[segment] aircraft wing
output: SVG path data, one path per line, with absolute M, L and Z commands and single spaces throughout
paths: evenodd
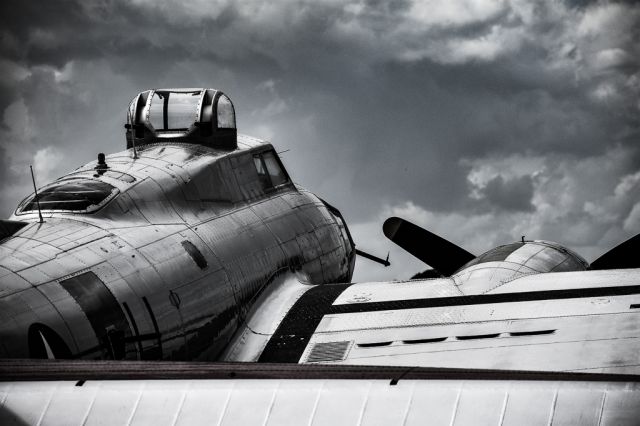
M 640 374 L 640 290 L 638 270 L 608 270 L 600 271 L 551 273 L 523 276 L 485 293 L 464 296 L 451 278 L 394 282 L 309 286 L 290 276 L 279 281 L 262 295 L 250 313 L 244 328 L 236 336 L 222 358 L 227 361 L 248 361 L 356 365 L 369 365 L 586 372 Z
M 73 425 L 110 424 L 147 425 L 171 424 L 176 425 L 275 425 L 292 424 L 327 425 L 421 425 L 427 421 L 434 425 L 522 425 L 545 424 L 588 425 L 635 425 L 640 414 L 640 377 L 627 375 L 382 367 L 220 363 L 2 360 L 0 364 L 0 423 L 4 425 L 58 424 Z

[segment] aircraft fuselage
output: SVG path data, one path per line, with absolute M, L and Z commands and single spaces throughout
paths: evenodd
M 195 144 L 159 143 L 138 147 L 136 159 L 130 150 L 106 156 L 106 165 L 91 163 L 39 190 L 44 223 L 39 223 L 37 209 L 31 196 L 22 202 L 11 219 L 28 223 L 21 230 L 0 242 L 0 356 L 17 358 L 160 359 L 215 359 L 244 318 L 255 297 L 279 273 L 290 268 L 303 272 L 311 283 L 349 282 L 354 264 L 354 247 L 340 213 L 312 194 L 294 185 L 270 144 L 239 135 L 237 150 L 223 151 Z M 64 192 L 72 186 L 76 192 L 69 196 Z M 92 199 L 90 206 L 81 205 L 87 197 Z M 107 195 L 100 201 L 100 190 Z

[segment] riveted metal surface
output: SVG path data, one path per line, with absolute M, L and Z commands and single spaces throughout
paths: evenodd
M 138 159 L 133 160 L 130 151 L 107 156 L 108 172 L 102 176 L 121 191 L 116 198 L 92 214 L 48 213 L 44 224 L 32 223 L 0 245 L 0 281 L 5 294 L 24 292 L 33 285 L 43 285 L 41 290 L 47 297 L 47 309 L 26 305 L 25 313 L 0 325 L 0 336 L 24 334 L 36 317 L 45 323 L 65 321 L 68 333 L 60 333 L 75 356 L 99 357 L 105 349 L 92 333 L 84 311 L 59 284 L 61 280 L 90 271 L 98 275 L 125 313 L 132 331 L 126 335 L 127 356 L 147 358 L 158 356 L 170 359 L 214 358 L 228 340 L 255 297 L 279 270 L 300 268 L 316 281 L 334 281 L 344 276 L 344 267 L 334 243 L 342 231 L 338 222 L 333 223 L 336 238 L 324 234 L 322 243 L 331 242 L 331 247 L 311 247 L 320 243 L 314 234 L 307 234 L 321 225 L 308 222 L 311 213 L 300 214 L 299 208 L 314 209 L 320 202 L 308 193 L 296 197 L 298 189 L 289 182 L 266 194 L 258 184 L 253 153 L 273 150 L 272 145 L 240 135 L 237 151 L 222 151 L 186 144 L 163 143 L 138 147 Z M 73 175 L 100 180 L 95 161 L 76 170 Z M 2 350 L 5 356 L 28 353 L 26 339 Z M 37 220 L 37 214 L 29 213 L 21 218 L 28 222 Z M 298 230 L 303 234 L 304 248 L 297 244 Z M 171 304 L 170 293 L 181 300 L 180 304 Z M 184 248 L 185 241 L 193 245 L 192 254 Z M 116 179 L 118 173 L 127 175 L 126 180 Z M 10 300 L 0 297 L 0 306 Z M 287 227 L 288 221 L 296 221 L 293 227 Z M 245 167 L 241 174 L 236 168 Z
M 397 300 L 407 300 L 427 298 L 455 296 L 461 295 L 458 289 L 454 287 L 449 279 L 435 279 L 426 281 L 391 282 L 375 283 L 359 283 L 350 287 L 338 297 L 334 303 L 336 305 L 369 302 L 377 302 Z
M 14 356 L 26 358 L 30 356 L 30 352 L 27 343 L 27 333 L 21 330 L 22 323 L 32 324 L 41 321 L 41 318 L 48 318 L 50 326 L 61 335 L 72 341 L 69 331 L 52 304 L 38 289 L 31 288 L 31 289 L 13 294 L 6 297 L 6 309 L 0 310 L 0 319 L 1 323 L 6 329 L 0 346 L 5 353 L 4 357 Z
M 25 290 L 31 287 L 31 283 L 26 280 L 8 269 L 0 266 L 0 280 L 7 283 L 0 289 L 0 297 L 4 297 L 19 291 Z
M 55 329 L 65 340 L 73 352 L 71 353 L 83 353 L 88 352 L 95 357 L 95 353 L 91 353 L 94 349 L 98 352 L 99 342 L 85 314 L 80 306 L 66 290 L 56 282 L 50 282 L 37 288 L 49 301 L 49 306 L 46 307 L 47 310 L 56 311 L 56 316 L 51 312 L 47 313 L 37 310 L 39 318 L 37 322 L 41 322 Z M 14 331 L 19 334 L 24 323 L 31 324 L 27 322 L 20 321 L 19 325 Z M 59 324 L 58 315 L 63 322 L 66 331 L 61 327 L 54 327 Z

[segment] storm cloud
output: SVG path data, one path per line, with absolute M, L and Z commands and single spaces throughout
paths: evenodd
M 360 247 L 383 257 L 390 250 L 393 267 L 384 270 L 361 259 L 355 279 L 407 278 L 424 267 L 384 239 L 380 226 L 388 215 L 401 215 L 477 253 L 522 236 L 565 243 L 591 260 L 615 244 L 640 232 L 640 6 L 631 2 L 531 2 L 518 0 L 265 2 L 134 0 L 24 2 L 2 1 L 0 39 L 0 106 L 2 113 L 0 128 L 0 213 L 8 217 L 19 200 L 30 191 L 29 164 L 33 164 L 41 184 L 95 158 L 98 153 L 124 149 L 124 109 L 136 92 L 155 87 L 216 87 L 229 94 L 238 110 L 238 131 L 272 141 L 296 181 L 341 208 Z

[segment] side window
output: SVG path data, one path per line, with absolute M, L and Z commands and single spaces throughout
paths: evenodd
M 254 155 L 254 163 L 260 180 L 264 189 L 269 189 L 287 183 L 289 179 L 279 160 L 275 155 L 273 151 L 270 151 Z
M 273 152 L 267 152 L 263 154 L 263 159 L 269 176 L 271 180 L 272 186 L 277 186 L 286 183 L 288 179 L 285 172 Z
M 262 185 L 263 189 L 267 189 L 273 186 L 270 181 L 269 176 L 261 155 L 254 155 L 254 164 L 260 181 Z

